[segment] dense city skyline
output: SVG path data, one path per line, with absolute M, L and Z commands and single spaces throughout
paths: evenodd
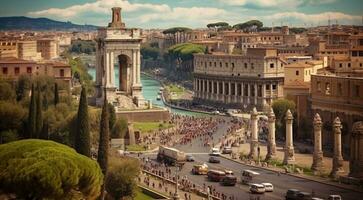
M 362 19 L 361 11 L 363 7 L 359 0 L 351 0 L 347 1 L 337 0 L 325 0 L 321 1 L 313 0 L 274 0 L 270 1 L 264 0 L 204 0 L 200 1 L 184 0 L 173 1 L 161 0 L 74 0 L 57 1 L 53 0 L 48 1 L 42 0 L 25 2 L 17 0 L 9 2 L 1 0 L 0 16 L 15 16 L 46 17 L 52 19 L 63 21 L 71 21 L 75 23 L 84 24 L 104 25 L 109 20 L 108 13 L 110 8 L 116 6 L 122 7 L 124 14 L 124 21 L 131 26 L 143 28 L 166 28 L 174 26 L 185 26 L 194 28 L 203 27 L 209 23 L 219 21 L 225 21 L 231 24 L 243 22 L 252 19 L 256 19 L 260 20 L 267 26 L 291 25 L 294 26 L 308 26 L 327 25 L 329 18 L 332 23 L 362 25 Z M 20 4 L 24 6 L 19 7 Z

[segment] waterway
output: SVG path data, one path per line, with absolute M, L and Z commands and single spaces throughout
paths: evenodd
M 140 79 L 141 77 L 142 89 L 142 93 L 145 99 L 150 100 L 152 101 L 153 105 L 155 105 L 159 107 L 165 107 L 170 109 L 172 113 L 183 115 L 194 116 L 206 116 L 207 114 L 196 112 L 187 111 L 179 109 L 171 108 L 165 105 L 162 100 L 157 100 L 157 96 L 161 86 L 160 82 L 152 78 L 145 75 L 141 74 Z M 115 82 L 117 87 L 119 87 L 119 71 L 118 67 L 115 67 Z M 96 76 L 95 68 L 90 68 L 89 67 L 88 72 L 93 78 L 94 81 L 95 79 L 95 74 Z

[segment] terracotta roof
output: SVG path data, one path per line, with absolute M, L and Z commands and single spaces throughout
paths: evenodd
M 13 57 L 9 57 L 5 58 L 0 58 L 0 63 L 12 63 L 17 64 L 15 63 L 26 64 L 33 64 L 37 63 L 35 61 L 25 60 Z

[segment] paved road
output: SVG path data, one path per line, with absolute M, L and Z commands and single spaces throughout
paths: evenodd
M 221 191 L 229 196 L 233 196 L 239 200 L 250 199 L 249 186 L 241 184 L 241 170 L 250 169 L 258 172 L 261 174 L 252 181 L 256 183 L 268 182 L 274 184 L 274 192 L 261 195 L 261 199 L 270 200 L 284 199 L 284 195 L 288 189 L 292 188 L 311 193 L 313 190 L 318 198 L 326 198 L 331 194 L 340 194 L 344 200 L 353 200 L 362 199 L 359 197 L 363 194 L 316 182 L 282 174 L 279 176 L 274 172 L 268 170 L 247 166 L 227 159 L 221 158 L 221 164 L 216 164 L 208 163 L 209 156 L 208 153 L 210 148 L 201 146 L 199 139 L 195 139 L 191 145 L 178 145 L 175 147 L 189 154 L 193 154 L 196 162 L 186 163 L 180 173 L 183 176 L 187 176 L 189 180 L 200 185 L 206 184 L 207 186 L 212 185 L 216 187 L 217 191 Z M 194 164 L 199 163 L 204 163 L 204 162 L 208 164 L 209 168 L 224 169 L 228 169 L 233 170 L 238 179 L 238 183 L 235 187 L 222 186 L 218 183 L 208 181 L 205 176 L 192 175 L 191 170 Z M 217 143 L 219 138 L 227 131 L 227 124 L 222 124 L 218 129 L 214 135 L 214 142 Z M 149 157 L 154 158 L 157 156 L 155 155 L 149 155 Z

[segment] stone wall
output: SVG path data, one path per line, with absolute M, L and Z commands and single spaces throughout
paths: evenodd
M 116 113 L 117 117 L 125 118 L 129 121 L 127 122 L 150 122 L 165 121 L 169 121 L 170 119 L 170 114 L 168 110 L 164 109 L 153 109 L 149 110 L 144 110 L 124 111 L 120 111 Z

